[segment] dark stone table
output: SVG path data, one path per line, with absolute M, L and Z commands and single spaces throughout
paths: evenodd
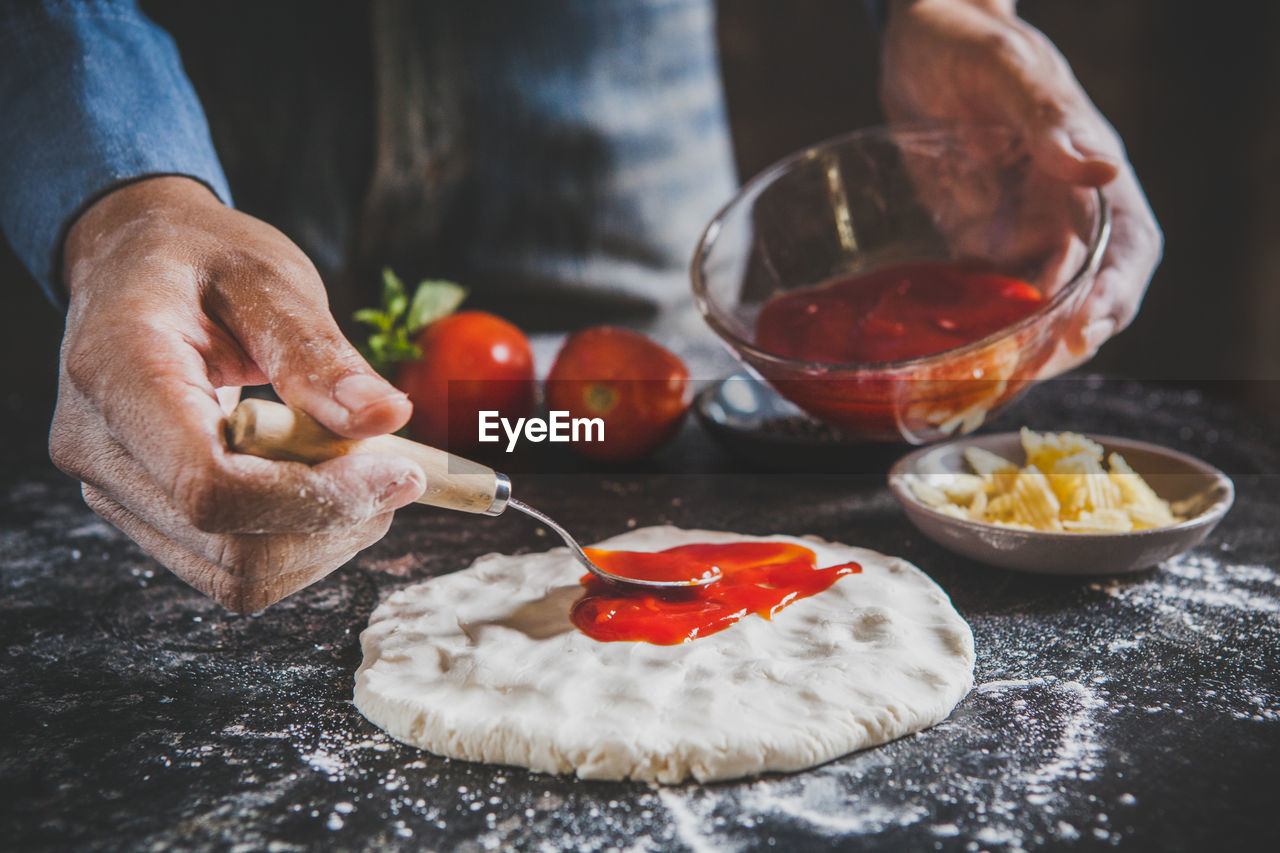
M 0 511 L 0 847 L 8 849 L 347 849 L 536 850 L 955 849 L 1275 849 L 1280 836 L 1280 473 L 1275 434 L 1192 390 L 1072 380 L 1039 388 L 996 425 L 1108 432 L 1160 442 L 1203 456 L 1235 477 L 1238 504 L 1205 544 L 1155 570 L 1123 578 L 1067 579 L 1014 574 L 952 557 L 914 532 L 884 486 L 880 461 L 852 474 L 764 474 L 722 454 L 692 427 L 654 465 L 625 473 L 528 474 L 516 479 L 519 493 L 589 539 L 656 522 L 764 533 L 813 533 L 907 557 L 940 582 L 975 629 L 978 684 L 949 719 L 931 730 L 800 773 L 727 784 L 652 789 L 643 785 L 595 783 L 442 759 L 392 741 L 361 717 L 350 702 L 360 632 L 375 604 L 392 590 L 430 575 L 456 570 L 484 552 L 541 550 L 553 543 L 522 518 L 476 519 L 420 508 L 401 513 L 388 537 L 325 581 L 258 615 L 230 615 L 188 589 L 83 506 L 76 486 L 56 473 L 42 455 L 44 419 L 10 411 Z

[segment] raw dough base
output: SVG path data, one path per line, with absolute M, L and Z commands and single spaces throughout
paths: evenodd
M 864 549 L 791 536 L 751 537 L 728 533 L 651 526 L 601 542 L 604 548 L 650 551 L 687 543 L 763 539 L 801 542 L 817 552 L 819 567 L 857 560 L 864 571 L 842 578 L 821 594 L 794 603 L 770 620 L 753 615 L 717 634 L 672 647 L 638 642 L 599 643 L 578 631 L 567 618 L 583 572 L 563 547 L 539 555 L 485 555 L 464 571 L 434 578 L 395 593 L 375 610 L 361 638 L 364 660 L 356 675 L 355 704 L 367 718 L 397 739 L 454 758 L 523 766 L 540 772 L 577 773 L 581 778 L 677 783 L 690 776 L 704 782 L 778 771 L 797 771 L 925 728 L 943 720 L 972 687 L 973 633 L 936 584 L 908 562 Z

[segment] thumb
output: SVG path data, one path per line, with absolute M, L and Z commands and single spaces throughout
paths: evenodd
M 328 308 L 323 288 L 317 279 L 300 287 L 283 285 L 257 289 L 257 297 L 234 304 L 225 300 L 219 315 L 287 404 L 300 408 L 333 431 L 348 438 L 361 438 L 393 432 L 407 423 L 413 408 L 406 395 L 377 374 L 342 334 Z M 268 291 L 274 299 L 263 301 L 260 295 Z
M 1037 32 L 1032 34 L 1032 43 L 1039 49 L 1001 52 L 995 64 L 995 79 L 989 92 L 991 108 L 1010 126 L 1022 132 L 1034 163 L 1044 172 L 1069 183 L 1095 187 L 1110 183 L 1119 173 L 1126 159 L 1119 138 L 1089 99 L 1072 73 L 1065 60 L 1049 42 Z
M 1048 124 L 1032 122 L 1024 131 L 1034 163 L 1045 173 L 1070 183 L 1092 187 L 1102 186 L 1111 182 L 1119 173 L 1123 156 L 1114 143 L 1108 145 L 1093 129 L 1074 126 L 1065 118 Z

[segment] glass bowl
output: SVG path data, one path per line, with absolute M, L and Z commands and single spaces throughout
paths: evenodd
M 1015 399 L 1041 376 L 1092 286 L 1109 234 L 1107 203 L 1099 190 L 1072 186 L 1032 168 L 1029 156 L 1013 131 L 998 127 L 907 127 L 862 130 L 793 154 L 751 179 L 705 228 L 690 266 L 695 301 L 705 320 L 747 367 L 810 415 L 860 439 L 919 444 L 971 431 Z M 872 363 L 831 363 L 804 361 L 764 349 L 756 344 L 755 325 L 763 305 L 780 294 L 894 264 L 958 260 L 1025 280 L 1039 290 L 1046 300 L 1026 317 L 986 337 L 949 350 L 901 361 Z

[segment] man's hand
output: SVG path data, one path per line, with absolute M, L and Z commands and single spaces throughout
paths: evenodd
M 1019 131 L 1036 167 L 1052 178 L 1087 187 L 1105 186 L 1112 213 L 1112 234 L 1091 295 L 1069 329 L 1063 350 L 1049 368 L 1056 373 L 1089 359 L 1101 344 L 1132 322 L 1162 251 L 1162 235 L 1116 134 L 1090 101 L 1060 53 L 1044 35 L 1016 17 L 1012 0 L 895 0 L 884 40 L 882 99 L 891 120 L 1005 124 Z
M 65 245 L 65 279 L 71 299 L 62 349 L 58 402 L 50 437 L 50 455 L 61 469 L 82 481 L 86 503 L 184 580 L 234 611 L 255 611 L 321 578 L 384 535 L 395 510 L 419 497 L 426 485 L 420 468 L 400 457 L 377 455 L 343 457 L 315 466 L 271 461 L 229 452 L 223 437 L 224 414 L 214 390 L 271 382 L 283 399 L 342 435 L 355 438 L 383 434 L 403 426 L 412 411 L 407 398 L 375 374 L 341 334 L 328 309 L 324 288 L 314 267 L 293 243 L 270 226 L 222 205 L 203 185 L 186 178 L 165 176 L 124 186 L 95 203 L 72 227 Z

